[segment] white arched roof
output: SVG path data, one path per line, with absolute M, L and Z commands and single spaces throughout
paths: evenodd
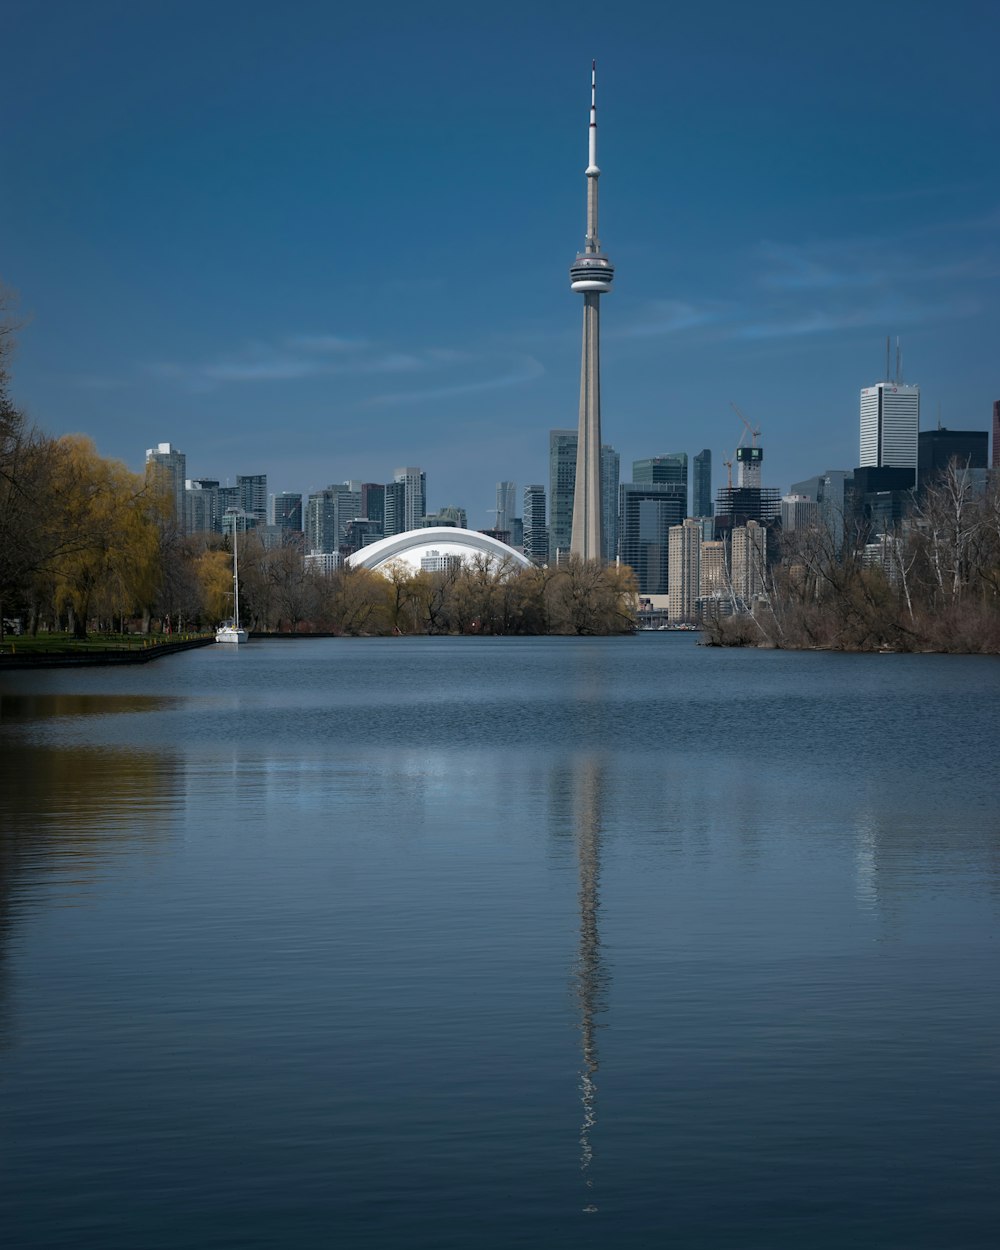
M 362 548 L 347 558 L 347 565 L 375 570 L 394 561 L 404 563 L 416 571 L 420 570 L 422 558 L 434 552 L 442 556 L 459 555 L 464 559 L 484 555 L 495 561 L 526 567 L 531 563 L 518 551 L 506 544 L 483 533 L 452 527 L 430 527 L 412 530 L 385 538 Z

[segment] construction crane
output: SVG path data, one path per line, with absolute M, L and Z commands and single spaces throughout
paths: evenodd
M 727 487 L 731 492 L 732 488 L 732 470 L 733 460 L 731 459 L 723 459 L 722 463 L 727 470 Z
M 761 434 L 761 427 L 753 427 L 734 402 L 730 401 L 731 406 L 743 423 L 746 429 L 740 440 L 740 445 L 742 445 L 746 432 L 749 432 L 752 438 L 752 446 L 757 447 L 757 441 Z

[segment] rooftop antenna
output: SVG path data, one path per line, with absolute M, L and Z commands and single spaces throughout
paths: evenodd
M 885 378 L 887 382 L 890 380 L 890 336 L 887 334 L 886 341 L 886 355 Z
M 902 359 L 901 345 L 899 336 L 897 336 L 896 347 L 896 381 L 897 385 L 901 383 L 902 377 L 901 369 Z

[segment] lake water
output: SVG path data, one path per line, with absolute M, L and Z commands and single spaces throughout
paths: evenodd
M 1000 1225 L 1000 807 L 997 790 L 1000 661 L 976 657 L 854 656 L 703 649 L 681 634 L 618 639 L 412 639 L 279 641 L 193 651 L 133 669 L 0 675 L 0 1102 L 2 1235 L 5 1245 L 143 1250 L 214 1247 L 762 1247 L 992 1248 Z

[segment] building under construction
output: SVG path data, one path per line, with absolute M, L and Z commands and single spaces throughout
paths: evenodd
M 762 487 L 761 482 L 763 448 L 756 444 L 757 430 L 754 436 L 755 446 L 737 448 L 737 485 L 733 485 L 731 475 L 731 462 L 726 462 L 730 475 L 726 486 L 718 488 L 715 513 L 715 538 L 724 538 L 735 528 L 745 525 L 749 521 L 768 526 L 780 517 L 781 496 L 779 488 Z

